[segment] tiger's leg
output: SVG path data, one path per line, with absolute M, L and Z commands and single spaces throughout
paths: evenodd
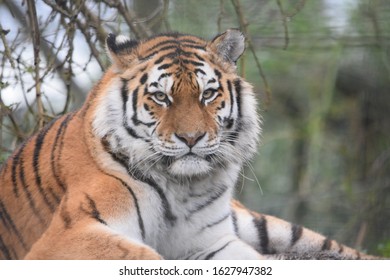
M 72 185 L 72 189 L 65 194 L 54 214 L 49 226 L 39 239 L 35 242 L 25 257 L 27 259 L 161 259 L 160 255 L 152 248 L 144 244 L 145 232 L 142 216 L 137 210 L 139 201 L 126 183 L 111 176 L 100 176 L 99 180 L 95 179 L 88 184 L 85 180 L 78 185 Z
M 339 255 L 341 258 L 352 259 L 368 259 L 376 257 L 363 254 L 356 250 L 343 245 L 333 240 L 327 238 L 313 231 L 272 216 L 258 214 L 247 209 L 238 202 L 232 201 L 232 214 L 233 222 L 236 234 L 241 239 L 248 244 L 254 247 L 259 252 L 264 255 L 268 255 L 287 254 L 291 253 L 296 254 L 301 254 L 302 258 L 310 258 L 310 254 L 316 255 L 332 253 Z
M 267 259 L 263 256 L 252 247 L 235 236 L 233 235 L 228 235 L 219 239 L 218 241 L 204 249 L 189 256 L 185 259 L 202 260 L 239 260 L 254 260 Z
M 92 221 L 87 223 L 75 223 L 71 228 L 64 228 L 57 219 L 53 221 L 49 228 L 37 242 L 33 246 L 24 259 L 130 259 L 144 259 L 148 260 L 153 259 L 161 259 L 160 255 L 150 247 L 135 239 L 131 239 L 116 233 L 102 223 Z

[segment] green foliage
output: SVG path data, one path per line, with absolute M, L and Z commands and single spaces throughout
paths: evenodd
M 379 255 L 384 256 L 382 257 L 390 258 L 390 240 L 387 241 L 383 243 L 380 243 L 377 247 L 377 251 Z

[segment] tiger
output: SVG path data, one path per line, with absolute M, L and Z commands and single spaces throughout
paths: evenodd
M 234 190 L 243 166 L 250 161 L 257 152 L 262 123 L 257 112 L 257 102 L 253 87 L 238 74 L 236 63 L 245 50 L 245 37 L 239 29 L 229 29 L 209 41 L 193 35 L 171 32 L 140 40 L 131 39 L 123 35 L 109 34 L 106 40 L 106 49 L 112 63 L 90 92 L 81 108 L 55 119 L 22 144 L 4 163 L 0 172 L 0 259 L 82 259 L 193 260 L 226 259 L 249 260 L 276 259 L 367 259 L 371 256 L 339 243 L 309 229 L 272 216 L 251 211 L 234 198 Z

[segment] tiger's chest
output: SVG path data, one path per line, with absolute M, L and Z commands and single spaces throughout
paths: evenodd
M 230 203 L 233 187 L 235 183 L 235 179 L 223 173 L 209 181 L 190 182 L 185 184 L 179 184 L 176 182 L 168 182 L 161 184 L 157 187 L 148 185 L 144 190 L 143 199 L 140 201 L 141 209 L 145 209 L 143 215 L 145 223 L 145 243 L 155 249 L 167 259 L 173 259 L 182 258 L 192 253 L 198 247 L 204 247 L 205 242 L 211 242 L 218 237 L 212 234 L 217 229 L 218 232 L 230 230 L 229 224 L 230 212 Z

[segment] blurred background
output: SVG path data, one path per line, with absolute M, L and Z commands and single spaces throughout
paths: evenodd
M 238 66 L 239 73 L 253 84 L 258 95 L 259 109 L 263 122 L 263 133 L 258 155 L 243 171 L 236 192 L 237 197 L 253 210 L 274 215 L 320 232 L 346 244 L 372 253 L 390 257 L 390 1 L 382 0 L 101 0 L 62 0 L 12 1 L 0 0 L 0 165 L 17 146 L 54 117 L 79 108 L 89 90 L 109 64 L 104 45 L 106 35 L 111 32 L 124 34 L 140 39 L 159 32 L 176 31 L 193 34 L 209 39 L 231 27 L 240 28 L 247 36 L 247 49 Z

